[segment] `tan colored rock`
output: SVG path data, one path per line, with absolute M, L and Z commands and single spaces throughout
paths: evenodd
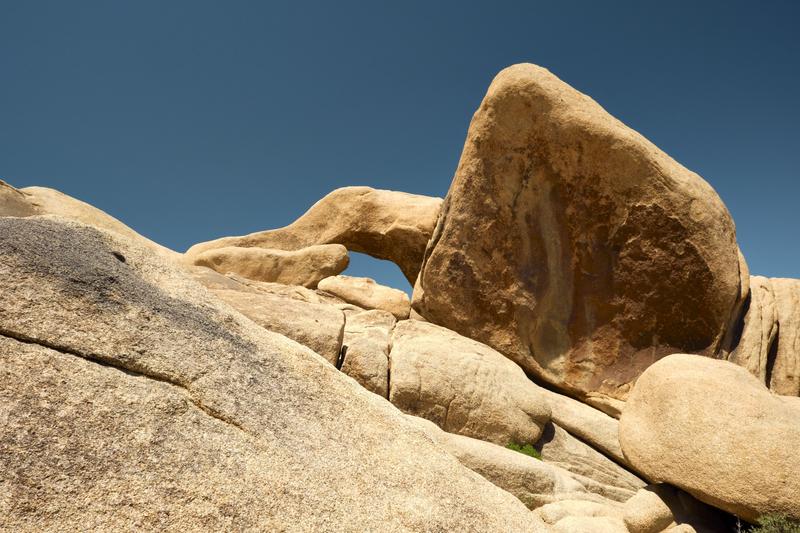
M 179 261 L 181 255 L 139 234 L 115 218 L 100 210 L 86 203 L 53 189 L 35 186 L 18 189 L 0 180 L 0 216 L 25 217 L 37 215 L 54 215 L 77 221 L 90 226 L 117 233 L 125 237 L 136 240 L 172 261 Z
M 313 288 L 323 279 L 343 272 L 349 264 L 349 258 L 347 250 L 344 246 L 335 244 L 311 246 L 292 251 L 258 248 L 227 247 L 217 248 L 186 257 L 192 264 L 207 267 L 224 274 L 230 272 L 253 280 L 303 286 Z
M 583 483 L 587 490 L 617 502 L 623 502 L 633 496 L 637 490 L 645 486 L 645 482 L 595 449 L 574 437 L 567 431 L 555 424 L 550 423 L 545 426 L 543 434 L 536 447 L 540 451 L 542 460 L 572 473 L 574 477 Z
M 37 210 L 31 203 L 28 197 L 23 193 L 0 179 L 0 217 L 25 217 L 39 214 Z
M 214 273 L 205 272 L 194 267 L 193 274 L 196 280 L 205 285 L 216 296 L 263 328 L 285 336 L 313 350 L 333 365 L 337 364 L 343 340 L 345 319 L 342 311 L 330 305 L 306 299 L 308 293 L 290 289 L 277 292 L 270 291 L 276 284 L 256 284 L 246 285 L 233 278 Z M 315 297 L 314 291 L 306 291 Z
M 258 326 L 210 294 L 178 268 L 136 241 L 61 219 L 31 218 L 0 218 L 0 469 L 3 487 L 0 508 L 4 528 L 14 531 L 76 530 L 273 531 L 539 531 L 522 502 L 465 468 L 411 425 L 387 401 L 365 391 L 305 347 Z
M 345 301 L 366 309 L 378 309 L 390 312 L 399 320 L 403 320 L 409 318 L 410 304 L 408 295 L 401 290 L 381 285 L 369 278 L 340 275 L 326 278 L 319 282 L 319 290 L 329 293 Z
M 398 322 L 393 331 L 390 358 L 389 400 L 404 412 L 430 420 L 446 431 L 480 439 L 504 446 L 511 442 L 522 444 L 532 444 L 539 440 L 544 426 L 550 419 L 550 409 L 546 399 L 518 366 L 490 348 L 446 329 L 429 323 L 408 320 Z
M 606 503 L 606 500 L 589 491 L 567 471 L 534 458 L 488 442 L 460 435 L 445 432 L 428 420 L 410 415 L 406 415 L 409 420 L 420 428 L 434 441 L 455 457 L 465 466 L 476 472 L 494 484 L 516 496 L 531 510 L 546 504 L 562 500 L 577 500 Z
M 663 485 L 647 486 L 640 490 L 624 504 L 624 521 L 630 533 L 658 533 L 676 524 L 673 512 L 661 494 Z
M 654 484 L 641 489 L 623 505 L 623 519 L 630 533 L 659 533 L 666 530 L 674 531 L 726 532 L 735 530 L 729 516 L 698 501 L 685 492 L 666 484 Z
M 413 308 L 428 320 L 485 343 L 514 360 L 528 372 L 578 397 L 595 394 L 623 401 L 638 375 L 656 360 L 675 351 L 716 354 L 743 292 L 734 223 L 715 191 L 697 174 L 690 172 L 595 103 L 541 67 L 521 63 L 499 72 L 472 120 L 462 156 L 426 254 L 414 292 Z
M 800 447 L 800 401 L 771 394 L 758 380 L 742 367 L 723 361 L 677 353 L 659 361 L 642 374 L 629 398 L 620 422 L 620 440 L 623 451 L 630 463 L 651 480 L 669 483 L 688 492 L 701 501 L 751 521 L 765 513 L 784 513 L 800 519 L 800 477 L 796 476 L 797 460 L 795 451 Z
M 771 280 L 761 276 L 752 276 L 750 282 L 751 289 L 746 313 L 743 318 L 742 334 L 735 349 L 727 356 L 728 360 L 745 368 L 767 385 L 767 373 L 769 354 L 778 335 L 778 317 Z
M 388 397 L 389 363 L 388 356 L 391 342 L 390 335 L 396 321 L 393 315 L 387 311 L 375 310 L 346 314 L 343 344 L 343 356 L 341 371 L 353 378 L 368 390 L 386 398 Z
M 425 249 L 437 220 L 442 199 L 393 191 L 373 189 L 369 187 L 346 187 L 335 190 L 320 200 L 295 222 L 283 228 L 253 233 L 243 237 L 228 237 L 198 244 L 186 251 L 189 257 L 210 249 L 233 246 L 295 250 L 318 244 L 341 244 L 351 251 L 366 253 L 374 257 L 392 261 L 397 264 L 412 285 L 417 276 Z
M 800 279 L 772 278 L 771 283 L 774 292 L 779 331 L 774 350 L 774 363 L 769 371 L 769 387 L 774 393 L 790 396 L 800 396 Z
M 619 504 L 614 505 L 608 502 L 587 502 L 580 500 L 563 500 L 548 504 L 534 511 L 533 516 L 535 521 L 542 523 L 552 531 L 566 533 L 628 533 L 622 518 L 622 513 Z
M 628 466 L 619 444 L 618 431 L 618 421 L 605 413 L 571 398 L 545 389 L 541 389 L 551 407 L 552 415 L 552 421 L 575 437 L 588 444 L 616 462 L 623 465 Z

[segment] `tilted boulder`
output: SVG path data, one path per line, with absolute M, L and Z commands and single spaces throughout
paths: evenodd
M 687 493 L 668 484 L 653 484 L 641 489 L 623 505 L 623 519 L 630 533 L 659 533 L 682 524 L 689 531 L 695 531 L 699 533 L 724 532 L 736 531 L 731 515 L 727 515 L 714 508 L 700 502 Z
M 410 304 L 408 296 L 404 291 L 379 284 L 370 278 L 339 275 L 326 278 L 319 282 L 318 289 L 331 294 L 345 301 L 366 309 L 375 309 L 387 311 L 400 320 L 409 318 Z
M 442 202 L 440 198 L 362 187 L 344 187 L 333 191 L 313 205 L 307 212 L 291 224 L 283 228 L 258 232 L 239 237 L 227 237 L 194 245 L 186 252 L 189 257 L 210 249 L 233 246 L 294 250 L 318 244 L 342 244 L 350 251 L 361 252 L 380 259 L 390 260 L 397 264 L 412 285 L 416 279 L 427 243 L 433 231 Z
M 214 297 L 177 267 L 135 241 L 60 218 L 0 218 L 0 464 L 4 496 L 0 500 L 3 527 L 12 531 L 140 530 L 367 531 L 539 531 L 524 504 L 463 466 L 413 426 L 385 400 L 367 392 L 307 348 L 260 327 Z
M 708 184 L 603 110 L 600 106 L 541 67 L 521 63 L 499 72 L 472 120 L 461 159 L 426 254 L 413 295 L 413 308 L 428 320 L 490 345 L 515 361 L 528 372 L 602 408 L 609 409 L 603 398 L 623 400 L 637 376 L 654 361 L 676 351 L 715 355 L 743 295 L 734 223 L 719 197 Z
M 302 286 L 315 288 L 321 279 L 344 272 L 350 262 L 346 247 L 341 245 L 331 244 L 329 245 L 316 245 L 291 251 L 257 248 L 227 247 L 212 249 L 186 258 L 194 265 L 207 267 L 223 274 L 234 273 L 252 280 Z
M 751 291 L 747 311 L 743 318 L 742 333 L 735 348 L 728 356 L 728 360 L 746 368 L 772 391 L 780 395 L 800 396 L 800 279 L 768 278 L 753 275 L 750 282 Z
M 389 400 L 404 412 L 430 420 L 446 431 L 488 441 L 504 446 L 510 443 L 532 444 L 539 440 L 545 425 L 550 419 L 551 411 L 546 399 L 528 379 L 519 367 L 492 349 L 439 326 L 419 321 L 399 321 L 393 330 L 390 363 Z
M 800 399 L 774 395 L 744 368 L 725 361 L 685 354 L 675 354 L 662 359 L 647 369 L 639 378 L 620 421 L 620 440 L 623 452 L 633 466 L 654 482 L 665 482 L 680 488 L 702 501 L 752 522 L 762 514 L 783 513 L 800 519 L 800 478 L 797 474 L 796 450 L 800 448 Z

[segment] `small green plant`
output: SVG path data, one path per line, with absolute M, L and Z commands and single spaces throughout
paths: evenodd
M 530 444 L 526 444 L 522 445 L 512 442 L 511 442 L 506 445 L 507 448 L 529 456 L 539 460 L 541 460 L 541 455 L 539 451 L 534 447 Z
M 757 521 L 757 525 L 748 530 L 748 533 L 800 533 L 800 521 L 789 518 L 786 514 L 772 513 L 760 517 Z

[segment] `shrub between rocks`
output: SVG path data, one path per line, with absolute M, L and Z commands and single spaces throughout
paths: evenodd
M 541 453 L 534 447 L 530 444 L 526 444 L 522 445 L 512 442 L 511 442 L 506 445 L 507 448 L 529 456 L 539 460 L 541 460 Z

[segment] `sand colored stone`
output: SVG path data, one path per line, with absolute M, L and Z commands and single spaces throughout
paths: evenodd
M 582 398 L 593 394 L 623 401 L 638 375 L 658 358 L 679 351 L 713 355 L 718 351 L 744 292 L 733 221 L 717 194 L 700 176 L 686 169 L 641 136 L 607 113 L 603 108 L 541 67 L 522 63 L 499 72 L 472 119 L 459 165 L 428 248 L 413 296 L 413 307 L 426 319 L 490 345 L 539 378 Z
M 212 249 L 186 258 L 193 264 L 207 267 L 221 273 L 232 273 L 257 281 L 271 282 L 315 288 L 321 279 L 339 274 L 347 268 L 349 261 L 347 250 L 343 245 L 329 244 L 331 245 L 317 245 L 290 251 L 260 248 L 225 247 Z
M 408 319 L 410 307 L 408 295 L 401 290 L 381 285 L 369 278 L 340 275 L 326 278 L 319 282 L 319 290 L 329 293 L 345 301 L 366 309 L 377 309 L 390 312 L 399 320 Z
M 4 528 L 14 531 L 130 530 L 343 531 L 538 531 L 523 503 L 463 466 L 413 426 L 386 401 L 364 390 L 312 351 L 259 326 L 219 300 L 174 265 L 137 241 L 60 218 L 0 218 L 0 470 L 4 482 L 0 508 Z
M 376 258 L 390 260 L 397 264 L 412 285 L 417 277 L 425 248 L 435 225 L 442 201 L 437 198 L 392 191 L 374 189 L 369 187 L 344 187 L 333 191 L 313 205 L 310 209 L 293 223 L 283 228 L 258 232 L 239 237 L 227 237 L 194 245 L 186 252 L 189 257 L 210 249 L 233 246 L 294 250 L 318 244 L 341 244 L 351 251 L 366 253 Z
M 677 353 L 663 359 L 652 366 L 639 378 L 620 421 L 620 440 L 623 452 L 631 464 L 651 480 L 669 483 L 684 490 L 703 502 L 751 521 L 765 513 L 785 513 L 800 519 L 800 479 L 797 475 L 796 451 L 800 446 L 800 399 L 773 395 L 747 370 L 729 362 Z

